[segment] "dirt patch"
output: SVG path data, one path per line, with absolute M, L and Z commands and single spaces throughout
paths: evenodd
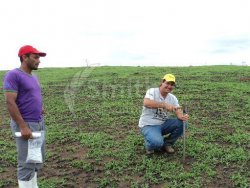
M 79 160 L 83 159 L 87 152 L 87 149 L 83 147 L 80 147 L 80 144 L 78 142 L 70 143 L 73 149 L 74 147 L 75 152 L 69 151 L 65 146 L 65 148 L 59 145 L 50 145 L 47 150 L 53 152 L 54 156 L 49 157 L 46 161 L 43 169 L 40 171 L 39 176 L 41 179 L 45 179 L 48 177 L 52 178 L 53 176 L 55 179 L 62 178 L 66 180 L 62 187 L 85 187 L 82 185 L 89 185 L 91 184 L 87 183 L 92 181 L 94 177 L 89 173 L 80 169 L 72 167 L 72 166 L 71 162 L 75 160 Z
M 250 81 L 250 77 L 241 77 L 239 80 L 243 82 L 247 82 Z
M 229 187 L 234 187 L 234 185 L 230 178 L 229 179 L 230 175 L 231 171 L 232 173 L 232 168 L 225 167 L 221 165 L 216 167 L 216 174 L 217 174 L 215 178 L 211 179 L 213 180 L 209 182 L 207 182 L 206 187 L 216 188 L 217 187 L 223 187 L 221 188 L 226 187 L 224 188 Z M 206 179 L 205 177 L 204 179 Z
M 187 171 L 191 171 L 192 170 L 192 166 L 195 162 L 195 159 L 194 158 L 190 156 L 186 156 L 185 159 L 183 157 L 182 160 L 183 166 L 186 172 Z

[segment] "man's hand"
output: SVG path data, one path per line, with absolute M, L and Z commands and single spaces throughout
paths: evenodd
M 183 108 L 180 106 L 181 107 L 177 107 L 176 110 L 176 114 L 177 118 L 183 121 L 188 121 L 189 117 L 189 115 L 188 114 L 184 114 L 183 112 Z
M 174 112 L 176 110 L 176 106 L 171 105 L 166 103 L 164 103 L 164 109 L 168 110 L 166 111 Z
M 189 117 L 189 115 L 187 114 L 183 115 L 185 114 L 179 113 L 181 114 L 177 114 L 177 118 L 183 121 L 188 121 Z
M 32 137 L 32 132 L 30 128 L 26 125 L 24 126 L 21 127 L 23 128 L 20 127 L 21 134 L 24 139 L 31 139 Z
M 162 108 L 170 112 L 175 112 L 178 107 L 172 105 L 164 102 L 160 102 L 156 101 L 146 98 L 144 98 L 144 105 L 145 107 L 157 109 L 158 108 Z

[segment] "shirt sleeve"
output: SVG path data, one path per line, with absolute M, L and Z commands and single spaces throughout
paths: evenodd
M 180 106 L 177 98 L 175 100 L 175 106 L 179 107 Z
M 178 99 L 173 95 L 172 96 L 171 104 L 174 106 L 179 107 L 180 106 L 179 103 Z
M 154 98 L 154 88 L 150 88 L 152 89 L 147 90 L 146 94 L 144 98 L 151 99 L 149 100 L 154 100 L 155 96 Z
M 4 77 L 3 84 L 3 90 L 6 92 L 18 92 L 18 84 L 17 75 L 13 72 L 10 71 L 9 73 L 8 71 Z

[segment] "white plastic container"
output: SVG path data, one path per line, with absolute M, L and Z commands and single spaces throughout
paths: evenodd
M 41 132 L 32 132 L 32 136 L 33 138 L 37 138 L 41 136 Z M 22 137 L 21 132 L 15 132 L 15 136 L 17 137 L 21 137 L 21 135 Z

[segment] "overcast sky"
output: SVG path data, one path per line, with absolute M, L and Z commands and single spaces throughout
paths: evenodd
M 93 64 L 108 65 L 134 65 L 178 66 L 224 64 L 240 64 L 245 61 L 250 66 L 250 0 L 245 0 L 9 0 L 0 2 L 0 21 L 1 25 L 0 34 L 0 52 L 1 59 L 0 70 L 17 68 L 20 64 L 17 54 L 20 47 L 27 44 L 32 45 L 38 49 L 47 53 L 46 57 L 41 59 L 41 67 L 59 67 L 86 66 L 86 58 L 89 65 Z

